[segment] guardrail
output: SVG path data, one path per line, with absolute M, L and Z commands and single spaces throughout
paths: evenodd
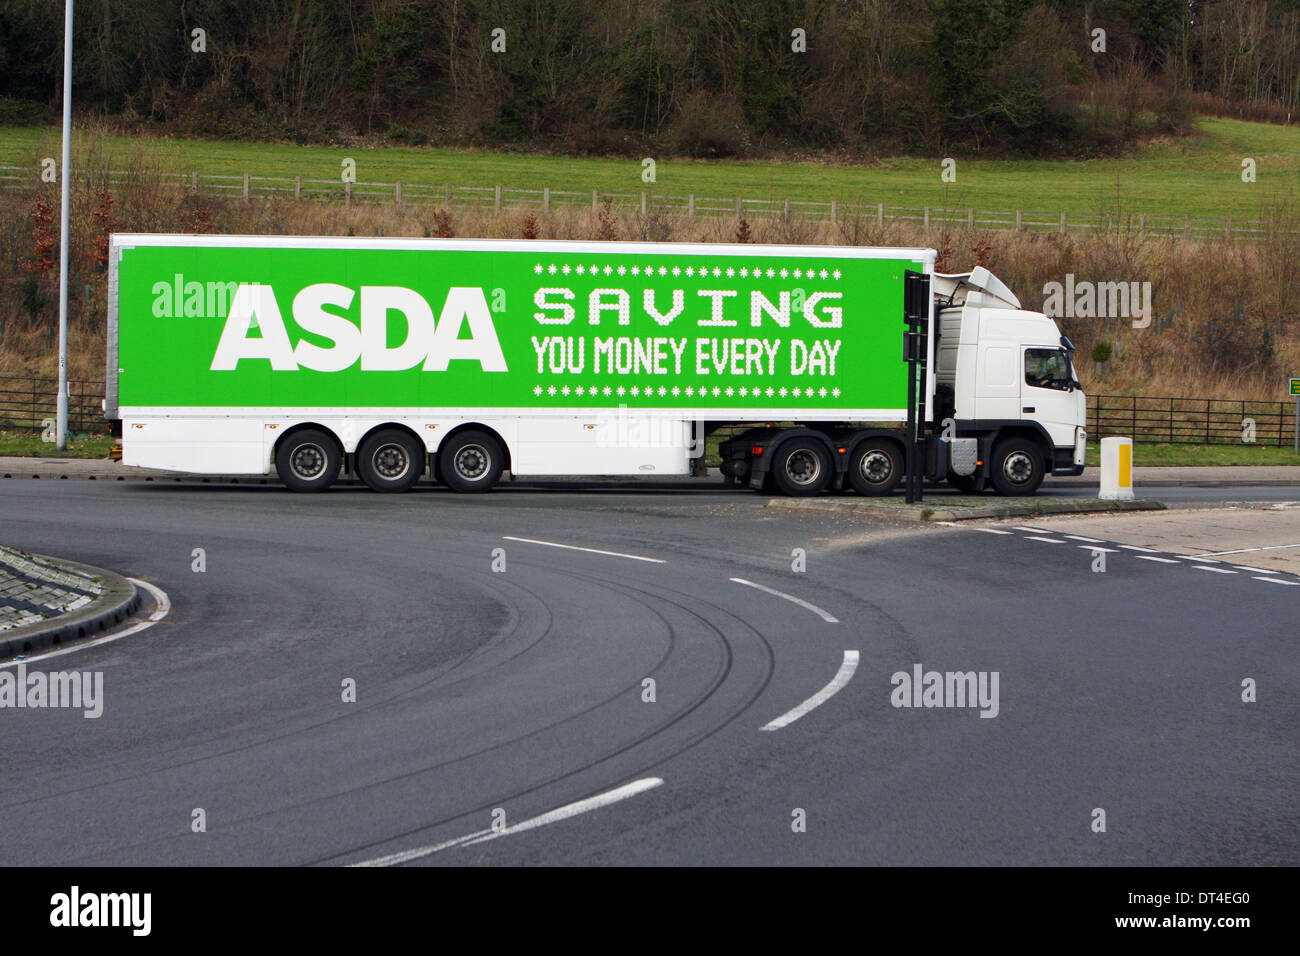
M 1128 436 L 1136 442 L 1153 442 L 1181 444 L 1236 445 L 1247 444 L 1289 446 L 1294 442 L 1295 404 L 1288 402 L 1088 394 L 1088 429 L 1090 441 L 1110 436 Z
M 620 192 L 445 184 L 311 179 L 300 176 L 261 176 L 250 174 L 206 174 L 192 173 L 156 173 L 157 181 L 197 194 L 240 199 L 292 198 L 296 200 L 461 206 L 495 211 L 589 207 L 596 211 L 607 199 L 616 210 L 689 217 L 782 218 L 807 221 L 897 223 L 914 223 L 929 227 L 1108 234 L 1114 231 L 1131 231 L 1155 235 L 1256 240 L 1293 232 L 1270 220 L 1239 220 L 1176 216 L 1093 214 L 1015 210 L 990 211 L 973 208 L 914 207 L 865 202 L 821 201 L 787 198 L 716 197 L 652 192 Z M 0 165 L 0 189 L 35 189 L 41 186 L 36 168 Z M 97 171 L 95 180 L 113 187 L 140 180 L 138 175 L 125 171 Z
M 43 430 L 45 421 L 56 417 L 58 379 L 48 378 L 0 377 L 0 427 Z M 74 432 L 107 433 L 108 425 L 104 418 L 101 403 L 105 396 L 105 383 L 101 381 L 75 381 L 69 380 L 69 429 Z

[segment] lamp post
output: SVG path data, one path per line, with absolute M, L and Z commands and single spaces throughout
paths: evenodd
M 68 406 L 67 351 L 70 220 L 70 153 L 73 19 L 73 0 L 65 0 L 62 154 L 60 170 L 61 200 L 59 319 L 58 391 L 56 401 L 56 446 L 58 450 L 66 450 L 68 435 Z

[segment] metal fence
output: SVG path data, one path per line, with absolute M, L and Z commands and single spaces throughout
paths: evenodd
M 1137 443 L 1156 443 L 1224 445 L 1258 444 L 1282 447 L 1292 445 L 1295 432 L 1295 406 L 1293 402 L 1260 401 L 1088 394 L 1088 429 L 1090 441 L 1110 436 L 1129 436 Z
M 161 173 L 150 179 L 198 194 L 240 199 L 291 198 L 302 200 L 456 206 L 501 211 L 599 208 L 607 199 L 616 211 L 688 217 L 782 218 L 811 222 L 913 223 L 928 227 L 1103 234 L 1119 231 L 1190 238 L 1263 239 L 1294 231 L 1290 223 L 1261 220 L 1143 215 L 1123 216 L 1109 213 L 1045 212 L 887 205 L 883 202 L 819 201 L 789 198 L 714 197 L 649 191 L 631 192 L 443 184 L 311 179 L 300 176 L 261 176 L 250 174 L 204 174 L 196 173 Z M 30 167 L 0 166 L 0 189 L 32 189 L 41 187 L 37 169 Z M 114 188 L 141 181 L 137 174 L 110 170 L 96 173 L 95 180 Z
M 0 377 L 0 427 L 19 429 L 44 429 L 46 420 L 55 419 L 57 400 L 57 379 L 48 378 Z M 101 403 L 105 396 L 105 385 L 103 381 L 75 381 L 69 380 L 69 430 L 74 432 L 105 433 L 109 430 L 103 414 Z

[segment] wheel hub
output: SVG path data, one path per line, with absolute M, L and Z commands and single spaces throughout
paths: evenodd
M 304 444 L 296 447 L 291 455 L 290 466 L 295 475 L 305 480 L 312 480 L 320 476 L 326 465 L 326 456 L 324 450 L 317 444 Z

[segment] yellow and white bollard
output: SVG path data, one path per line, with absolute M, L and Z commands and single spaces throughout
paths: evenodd
M 1130 500 L 1134 498 L 1132 483 L 1132 439 L 1125 437 L 1109 437 L 1101 440 L 1101 469 L 1099 498 L 1111 500 Z

